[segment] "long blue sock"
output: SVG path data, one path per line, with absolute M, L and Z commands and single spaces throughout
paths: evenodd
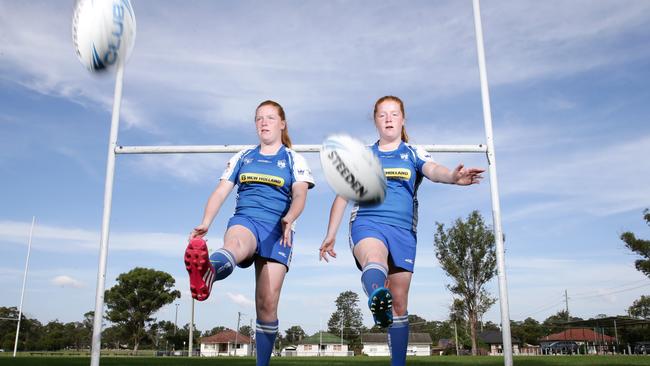
M 361 280 L 364 291 L 368 297 L 377 288 L 384 287 L 387 276 L 387 268 L 381 264 L 376 262 L 368 262 L 363 268 L 362 273 Z
M 271 322 L 264 322 L 258 319 L 256 322 L 256 337 L 257 357 L 256 366 L 268 366 L 278 330 L 278 320 Z
M 408 344 L 409 332 L 408 314 L 404 314 L 406 315 L 394 317 L 392 325 L 388 328 L 388 341 L 391 354 L 391 366 L 405 366 L 406 362 L 406 353 Z
M 236 265 L 234 255 L 225 248 L 221 248 L 214 252 L 210 257 L 210 261 L 213 266 L 215 270 L 215 281 L 224 279 L 230 275 L 233 271 Z

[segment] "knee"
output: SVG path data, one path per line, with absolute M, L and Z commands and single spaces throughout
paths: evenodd
M 406 314 L 407 312 L 408 299 L 405 295 L 398 293 L 397 294 L 393 293 L 393 312 L 395 316 L 402 316 Z
M 364 267 L 369 263 L 377 263 L 381 264 L 386 268 L 388 268 L 387 258 L 379 253 L 371 252 L 367 252 L 369 253 L 365 253 L 365 255 L 358 259 L 362 267 Z
M 256 309 L 258 318 L 264 321 L 272 321 L 277 319 L 277 300 L 272 296 L 268 296 L 258 295 L 256 298 Z

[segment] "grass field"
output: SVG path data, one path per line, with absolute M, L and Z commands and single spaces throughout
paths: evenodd
M 650 365 L 650 356 L 545 356 L 541 357 L 515 357 L 514 364 L 518 366 L 595 366 L 624 365 L 628 366 L 645 365 Z M 123 366 L 151 366 L 160 365 L 164 366 L 205 365 L 230 366 L 250 366 L 256 364 L 253 358 L 194 358 L 162 357 L 155 358 L 143 357 L 103 357 L 100 362 L 101 365 Z M 318 358 L 295 357 L 291 358 L 273 358 L 271 364 L 273 366 L 297 366 L 301 365 L 318 366 L 339 366 L 348 365 L 371 366 L 386 366 L 390 364 L 388 357 L 356 357 L 352 358 L 338 357 L 322 357 Z M 407 365 L 469 366 L 473 365 L 490 366 L 503 366 L 503 359 L 499 357 L 477 357 L 465 356 L 459 357 L 447 356 L 445 357 L 414 357 L 407 360 Z M 90 364 L 90 359 L 86 357 L 68 357 L 54 356 L 48 357 L 24 356 L 15 358 L 7 357 L 0 357 L 0 366 L 10 365 L 31 366 L 85 366 Z

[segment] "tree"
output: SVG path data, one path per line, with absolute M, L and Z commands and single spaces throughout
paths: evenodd
M 255 333 L 255 330 L 248 325 L 244 325 L 240 327 L 239 332 L 241 334 L 249 337 L 253 337 Z
M 650 240 L 639 239 L 631 232 L 624 232 L 620 237 L 622 241 L 624 241 L 627 248 L 633 252 L 641 256 L 642 258 L 635 261 L 635 266 L 637 270 L 643 273 L 650 278 Z M 650 211 L 646 208 L 644 211 L 644 219 L 650 227 Z
M 216 326 L 209 330 L 203 332 L 202 337 L 207 337 L 216 334 L 225 330 L 227 329 L 229 329 L 223 326 Z
M 296 326 L 291 326 L 289 329 L 285 330 L 286 338 L 287 342 L 292 344 L 296 344 L 302 340 L 305 336 L 306 335 L 303 329 L 299 326 L 295 325 Z
M 105 300 L 107 307 L 106 318 L 112 322 L 122 325 L 128 333 L 133 343 L 133 351 L 137 352 L 138 346 L 144 335 L 146 325 L 155 320 L 151 316 L 163 306 L 172 303 L 175 299 L 180 298 L 180 292 L 172 289 L 175 283 L 174 278 L 168 273 L 151 269 L 137 267 L 126 273 L 120 274 L 117 278 L 117 284 L 105 292 Z
M 528 316 L 524 321 L 511 321 L 511 331 L 513 336 L 520 339 L 523 343 L 538 345 L 539 343 L 539 339 L 546 335 L 545 329 L 543 325 L 536 320 Z
M 437 257 L 443 269 L 452 280 L 452 284 L 446 286 L 452 293 L 459 296 L 460 304 L 454 304 L 468 321 L 470 330 L 473 356 L 477 354 L 477 322 L 496 300 L 490 296 L 484 287 L 496 274 L 496 255 L 494 235 L 484 222 L 482 217 L 478 211 L 472 211 L 465 222 L 458 218 L 453 227 L 445 230 L 444 225 L 436 222 L 437 228 L 434 239 L 434 243 Z
M 352 291 L 347 291 L 340 293 L 335 302 L 336 306 L 336 311 L 331 316 L 328 322 L 328 332 L 335 334 L 340 334 L 342 327 L 344 331 L 344 338 L 350 340 L 358 337 L 359 331 L 363 324 L 361 311 L 358 306 L 359 298 L 358 294 Z
M 545 328 L 545 334 L 552 334 L 560 332 L 566 329 L 566 326 L 561 324 L 569 321 L 576 321 L 583 320 L 582 318 L 569 316 L 566 310 L 560 310 L 555 314 L 550 316 L 544 320 L 543 324 Z
M 633 304 L 628 309 L 628 314 L 637 318 L 650 319 L 650 296 L 641 296 L 639 299 L 635 300 Z

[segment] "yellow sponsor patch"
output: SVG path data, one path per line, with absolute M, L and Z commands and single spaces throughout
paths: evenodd
M 411 177 L 411 170 L 404 168 L 385 168 L 384 171 L 386 178 L 391 179 L 400 179 L 409 180 Z
M 284 186 L 284 179 L 280 177 L 270 175 L 254 173 L 244 173 L 239 175 L 239 181 L 242 183 L 258 183 L 267 184 L 280 187 Z

